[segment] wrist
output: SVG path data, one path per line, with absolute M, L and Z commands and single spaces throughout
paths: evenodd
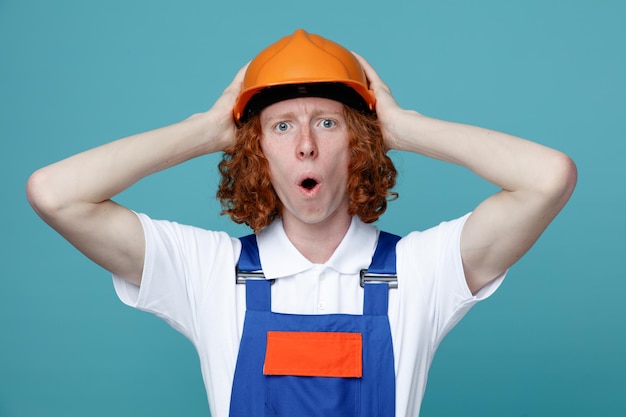
M 209 110 L 209 111 L 194 114 L 183 121 L 182 123 L 187 124 L 191 130 L 195 132 L 194 136 L 198 137 L 199 142 L 198 144 L 201 148 L 202 153 L 206 154 L 223 151 L 232 145 L 232 138 L 234 138 L 235 127 L 230 114 L 228 119 Z
M 383 132 L 388 150 L 411 151 L 413 150 L 411 145 L 419 134 L 419 129 L 425 122 L 426 117 L 415 111 L 411 110 L 399 109 L 393 117 L 389 118 L 389 122 L 383 125 Z

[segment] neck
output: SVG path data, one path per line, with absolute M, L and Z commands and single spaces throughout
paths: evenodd
M 325 263 L 330 258 L 345 236 L 350 226 L 352 219 L 346 212 L 345 215 L 339 216 L 328 219 L 321 223 L 307 224 L 294 219 L 289 216 L 283 216 L 283 225 L 285 232 L 292 243 L 308 260 L 314 263 Z

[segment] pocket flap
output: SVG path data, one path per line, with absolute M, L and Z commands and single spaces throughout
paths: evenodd
M 287 332 L 269 331 L 267 335 L 267 345 L 264 369 L 264 375 L 314 376 L 329 377 L 362 378 L 362 335 L 358 333 L 332 332 Z

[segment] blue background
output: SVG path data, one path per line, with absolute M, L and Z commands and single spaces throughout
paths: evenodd
M 577 162 L 580 179 L 572 200 L 536 245 L 515 267 L 495 297 L 476 307 L 447 337 L 434 361 L 421 416 L 626 416 L 626 315 L 623 309 L 626 280 L 621 264 L 626 255 L 625 226 L 626 2 L 605 0 L 463 1 L 459 0 L 317 1 L 313 2 L 180 0 L 34 1 L 0 0 L 0 175 L 1 179 L 0 380 L 0 416 L 136 416 L 209 415 L 196 354 L 190 342 L 156 318 L 123 306 L 115 297 L 108 273 L 88 261 L 47 226 L 30 210 L 23 191 L 28 177 L 35 169 L 80 151 L 120 137 L 169 124 L 210 107 L 240 66 L 269 44 L 300 26 L 339 42 L 365 56 L 389 84 L 400 104 L 431 116 L 503 130 L 565 151 Z M 401 176 L 397 189 L 401 195 L 378 225 L 397 234 L 425 228 L 468 211 L 495 189 L 463 169 L 416 155 L 393 153 Z M 246 231 L 220 215 L 215 197 L 218 155 L 206 156 L 147 178 L 117 199 L 127 206 L 150 215 L 240 234 Z

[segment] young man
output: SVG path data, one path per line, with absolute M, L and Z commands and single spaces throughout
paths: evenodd
M 418 416 L 429 365 L 442 338 L 476 302 L 492 294 L 508 270 L 533 244 L 568 200 L 577 179 L 574 163 L 562 153 L 528 141 L 486 129 L 437 120 L 400 108 L 369 63 L 329 40 L 299 30 L 266 49 L 238 74 L 211 109 L 174 125 L 118 140 L 40 169 L 28 181 L 28 199 L 41 217 L 87 256 L 113 273 L 118 296 L 127 304 L 157 314 L 193 341 L 199 354 L 212 416 L 309 415 Z M 461 165 L 501 188 L 469 214 L 423 232 L 413 232 L 398 240 L 369 225 L 383 213 L 397 174 L 385 151 L 391 149 L 409 151 Z M 232 220 L 250 225 L 257 237 L 238 240 L 223 233 L 148 218 L 117 204 L 110 199 L 147 175 L 211 152 L 225 152 L 219 196 Z M 382 272 L 397 273 L 397 285 L 359 282 L 360 270 L 367 270 L 378 249 L 391 257 Z M 245 285 L 236 285 L 236 265 L 240 260 L 263 272 L 265 280 L 248 280 Z

